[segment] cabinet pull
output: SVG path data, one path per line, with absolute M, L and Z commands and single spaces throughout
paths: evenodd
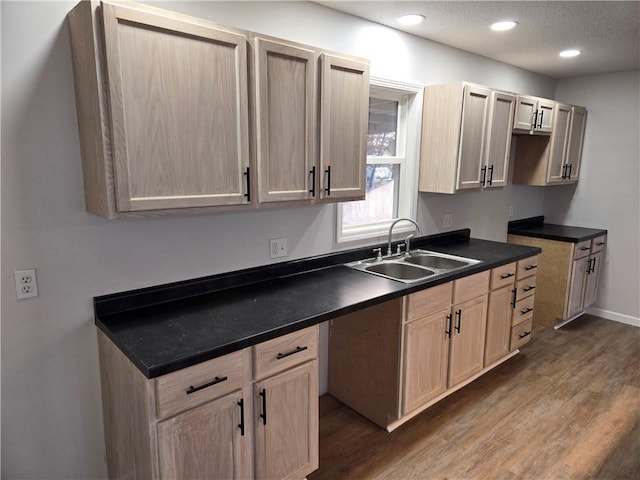
M 596 242 L 596 245 L 599 246 L 605 245 L 605 242 Z
M 524 267 L 525 270 L 527 271 L 537 268 L 537 265 L 531 265 Z
M 486 181 L 487 167 L 486 165 L 481 168 L 482 177 L 480 182 L 482 187 L 483 186 L 484 188 Z
M 309 173 L 310 173 L 311 177 L 311 187 L 309 191 L 312 197 L 315 197 L 315 182 L 316 168 L 317 167 L 313 166 Z
M 517 288 L 513 288 L 512 291 L 513 296 L 511 304 L 511 305 L 514 309 L 516 305 L 517 289 Z
M 492 185 L 493 178 L 494 164 L 490 165 L 488 169 L 489 173 L 489 177 L 488 184 L 491 185 Z
M 448 328 L 449 329 L 445 330 L 445 333 L 447 337 L 451 338 L 452 322 L 452 314 L 448 314 L 446 317 Z
M 509 273 L 501 275 L 501 279 L 505 279 L 510 277 L 515 276 L 515 273 Z
M 456 324 L 455 328 L 458 333 L 460 333 L 461 329 L 461 310 L 458 310 L 455 312 L 456 316 Z
M 536 288 L 535 286 L 530 285 L 528 286 L 523 288 L 523 291 L 526 292 L 527 292 Z
M 589 261 L 588 269 L 587 270 L 587 274 L 590 274 L 595 272 L 595 268 L 596 260 L 595 258 L 591 258 Z
M 267 421 L 266 398 L 266 389 L 263 388 L 259 393 L 259 394 L 262 398 L 262 412 L 264 413 L 260 413 L 260 417 L 263 421 L 263 425 L 265 425 L 266 427 Z
M 521 339 L 526 337 L 527 336 L 531 334 L 531 331 L 527 331 L 529 332 L 524 332 L 523 334 L 519 334 L 519 338 Z
M 590 250 L 590 247 L 581 247 L 580 250 L 582 251 L 586 251 Z
M 533 114 L 532 129 L 536 129 L 537 128 L 538 110 L 536 109 Z
M 568 178 L 567 175 L 568 164 L 564 164 L 566 165 L 563 165 L 563 169 L 561 179 L 564 180 Z
M 221 377 L 216 376 L 212 381 L 202 385 L 196 387 L 192 386 L 190 386 L 188 390 L 186 392 L 187 395 L 201 390 L 220 383 L 225 381 L 229 378 L 227 376 Z
M 309 348 L 306 346 L 302 346 L 304 347 L 297 346 L 295 349 L 289 352 L 285 353 L 278 353 L 276 357 L 278 360 L 289 356 L 306 350 Z
M 325 171 L 325 172 L 327 175 L 327 184 L 326 188 L 324 190 L 327 195 L 330 196 L 331 182 L 331 166 L 329 165 Z
M 540 112 L 539 123 L 537 128 L 539 128 L 541 129 L 543 125 L 543 120 L 544 110 L 541 110 Z
M 237 403 L 237 404 L 240 408 L 240 423 L 238 424 L 238 428 L 240 428 L 241 436 L 244 436 L 245 432 L 244 408 L 244 400 L 241 398 Z
M 521 315 L 524 315 L 528 313 L 534 309 L 532 307 L 528 307 L 525 309 L 520 311 Z
M 244 194 L 247 200 L 247 202 L 250 202 L 250 190 L 251 186 L 250 175 L 250 167 L 246 167 L 244 174 L 246 177 L 246 181 L 247 193 Z
M 571 178 L 572 170 L 572 164 L 568 164 L 568 172 L 567 179 L 570 179 Z

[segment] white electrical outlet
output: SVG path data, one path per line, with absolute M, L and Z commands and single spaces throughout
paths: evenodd
M 287 246 L 287 238 L 279 238 L 275 239 L 270 239 L 270 258 L 276 258 L 285 257 L 288 255 Z
M 27 269 L 25 270 L 14 271 L 14 275 L 17 299 L 24 299 L 38 296 L 38 291 L 36 273 L 35 269 Z
M 513 217 L 514 213 L 514 208 L 513 206 L 509 206 L 508 212 L 508 216 L 511 217 Z
M 448 228 L 452 227 L 453 219 L 453 214 L 451 213 L 447 213 L 449 214 L 445 214 L 443 220 L 443 228 Z

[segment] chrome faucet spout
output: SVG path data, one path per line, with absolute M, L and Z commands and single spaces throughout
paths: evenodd
M 410 222 L 414 224 L 418 235 L 421 235 L 421 230 L 418 224 L 413 220 L 409 218 L 399 218 L 394 221 L 391 225 L 389 229 L 388 237 L 387 256 L 391 256 L 392 252 L 392 235 L 394 226 L 398 223 L 402 221 L 406 221 Z M 409 251 L 408 244 L 407 245 L 406 253 Z

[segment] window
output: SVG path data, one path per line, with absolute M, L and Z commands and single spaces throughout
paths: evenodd
M 372 78 L 370 87 L 368 132 L 367 139 L 366 200 L 337 204 L 337 243 L 386 236 L 390 225 L 395 218 L 406 217 L 415 219 L 415 213 L 417 190 L 417 171 L 422 105 L 422 86 L 382 80 Z M 398 232 L 413 230 L 412 224 L 401 224 L 397 228 Z

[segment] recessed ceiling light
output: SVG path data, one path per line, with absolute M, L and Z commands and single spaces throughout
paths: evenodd
M 580 50 L 574 49 L 570 49 L 560 52 L 559 56 L 562 57 L 566 58 L 573 57 L 580 55 L 582 53 Z
M 411 25 L 415 25 L 420 23 L 426 18 L 422 15 L 418 14 L 410 14 L 406 15 L 403 15 L 398 18 L 398 22 L 402 25 L 408 26 Z
M 513 28 L 518 25 L 518 22 L 512 21 L 501 21 L 495 23 L 491 25 L 491 29 L 495 31 L 504 31 L 509 30 Z

